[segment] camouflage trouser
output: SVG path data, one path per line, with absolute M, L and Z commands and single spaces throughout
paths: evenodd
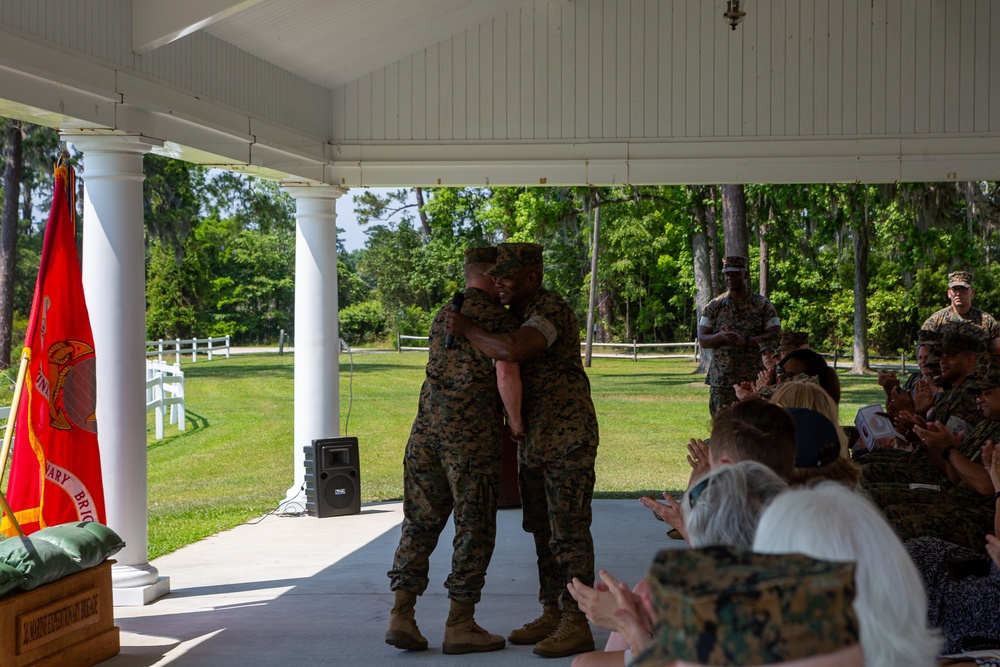
M 500 455 L 470 457 L 468 452 L 411 443 L 407 445 L 404 463 L 404 518 L 401 538 L 395 554 L 393 568 L 388 574 L 391 580 L 391 590 L 404 589 L 421 595 L 428 586 L 429 558 L 450 515 L 454 509 L 455 536 L 453 543 L 452 571 L 444 583 L 452 600 L 471 603 L 478 603 L 495 545 L 497 502 L 500 480 Z
M 939 492 L 904 488 L 892 489 L 886 487 L 903 485 L 881 485 L 874 494 L 876 502 L 882 506 L 885 517 L 903 541 L 920 537 L 933 537 L 984 553 L 985 535 L 993 530 L 994 513 L 989 502 L 966 491 L 957 489 Z
M 710 386 L 710 415 L 714 418 L 717 413 L 737 401 L 736 393 L 732 386 L 722 387 Z
M 558 604 L 563 611 L 578 612 L 579 608 L 565 586 L 575 577 L 588 586 L 594 585 L 594 550 L 591 532 L 592 514 L 591 504 L 595 479 L 595 451 L 590 448 L 573 452 L 564 459 L 538 466 L 520 465 L 519 480 L 523 512 L 523 529 L 533 535 L 536 550 L 540 587 L 539 600 L 544 605 Z
M 891 483 L 911 483 L 936 484 L 945 474 L 936 468 L 924 454 L 918 453 L 914 457 L 911 452 L 903 456 L 899 456 L 890 461 L 883 457 L 876 459 L 870 458 L 874 452 L 861 461 L 862 477 L 862 486 L 866 488 L 872 485 Z

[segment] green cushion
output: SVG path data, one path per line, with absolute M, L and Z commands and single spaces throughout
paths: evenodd
M 41 539 L 15 537 L 0 542 L 0 562 L 17 570 L 25 576 L 25 580 L 21 585 L 22 589 L 29 590 L 71 574 L 78 572 L 83 569 L 73 558 L 56 545 Z
M 11 591 L 20 588 L 26 578 L 21 572 L 8 565 L 0 563 L 0 597 Z
M 84 523 L 69 523 L 45 528 L 32 534 L 31 539 L 35 541 L 43 540 L 52 544 L 59 548 L 71 558 L 83 569 L 98 565 L 107 558 L 109 549 L 105 542 L 110 543 L 113 548 L 112 554 L 121 549 L 121 540 L 114 532 L 100 524 L 92 522 Z M 86 527 L 91 524 L 102 527 L 103 531 L 99 534 Z
M 100 541 L 105 558 L 108 558 L 117 553 L 125 546 L 125 542 L 117 533 L 107 526 L 97 522 L 84 522 L 76 525 L 78 525 L 95 535 Z

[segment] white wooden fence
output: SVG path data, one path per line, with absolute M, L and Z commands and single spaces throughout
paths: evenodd
M 230 358 L 230 335 L 224 337 L 164 340 L 160 339 L 156 341 L 146 341 L 146 358 L 156 357 L 158 361 L 163 362 L 165 356 L 175 356 L 175 364 L 180 364 L 182 355 L 191 354 L 191 362 L 197 362 L 198 353 L 206 354 L 209 361 L 213 360 L 213 354 L 224 353 L 227 359 Z
M 157 360 L 146 360 L 146 412 L 155 411 L 155 434 L 157 440 L 164 438 L 164 412 L 169 407 L 169 418 L 171 424 L 176 424 L 180 431 L 186 431 L 184 383 L 184 375 L 179 364 L 170 364 Z
M 630 343 L 592 343 L 593 348 L 620 348 L 623 352 L 592 353 L 592 357 L 603 358 L 629 358 L 635 361 L 646 359 L 690 358 L 696 362 L 700 356 L 700 347 L 696 341 L 675 343 L 638 343 L 634 341 Z M 428 351 L 426 345 L 422 346 L 414 345 L 404 345 L 404 341 L 424 342 L 428 341 L 428 336 L 416 336 L 404 335 L 397 333 L 397 351 Z M 679 348 L 691 348 L 691 353 L 671 353 L 661 351 Z M 581 349 L 585 349 L 585 343 L 581 341 Z
M 170 364 L 157 360 L 146 360 L 146 412 L 155 411 L 156 424 L 155 428 L 157 440 L 164 438 L 164 413 L 169 407 L 169 422 L 176 425 L 180 431 L 186 431 L 185 409 L 184 376 L 179 364 Z M 6 421 L 10 414 L 10 406 L 2 406 L 0 410 L 0 422 Z

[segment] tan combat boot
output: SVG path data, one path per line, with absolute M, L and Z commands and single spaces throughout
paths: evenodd
M 489 633 L 478 625 L 473 618 L 474 612 L 474 604 L 451 600 L 450 612 L 447 620 L 442 648 L 443 654 L 461 654 L 496 651 L 504 648 L 506 643 L 502 636 Z
M 508 636 L 508 640 L 514 645 L 526 645 L 535 644 L 544 639 L 554 632 L 560 624 L 561 612 L 556 604 L 544 605 L 543 615 L 517 629 L 511 631 Z
M 560 658 L 584 652 L 595 651 L 595 645 L 590 627 L 585 615 L 579 612 L 564 612 L 557 628 L 552 634 L 537 643 L 533 652 L 537 655 L 548 658 Z
M 427 650 L 428 642 L 421 634 L 415 622 L 414 613 L 414 608 L 417 596 L 413 592 L 397 588 L 395 592 L 395 602 L 391 613 L 387 630 L 385 636 L 386 643 L 402 650 Z

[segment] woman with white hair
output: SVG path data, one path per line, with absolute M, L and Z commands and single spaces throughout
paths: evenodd
M 684 495 L 680 504 L 689 543 L 693 547 L 724 545 L 749 549 L 753 543 L 758 519 L 769 502 L 787 488 L 787 484 L 770 468 L 753 460 L 717 467 L 704 474 Z M 591 589 L 575 578 L 567 587 L 591 623 L 613 631 L 604 652 L 581 653 L 573 661 L 573 667 L 624 667 L 631 659 L 632 652 L 638 652 L 652 636 L 655 622 L 648 613 L 644 614 L 645 632 L 634 634 L 635 627 L 624 627 L 622 617 L 615 614 L 622 591 L 636 599 L 649 595 L 648 581 L 642 580 L 630 594 L 627 587 L 603 569 L 599 573 L 604 584 Z M 618 599 L 608 588 L 619 588 Z
M 859 622 L 861 643 L 866 667 L 929 667 L 938 665 L 937 654 L 942 644 L 940 633 L 927 627 L 927 601 L 921 578 L 898 537 L 871 501 L 836 482 L 824 482 L 810 488 L 793 488 L 775 498 L 760 517 L 753 550 L 763 553 L 799 553 L 826 560 L 856 562 L 856 595 L 854 605 Z

